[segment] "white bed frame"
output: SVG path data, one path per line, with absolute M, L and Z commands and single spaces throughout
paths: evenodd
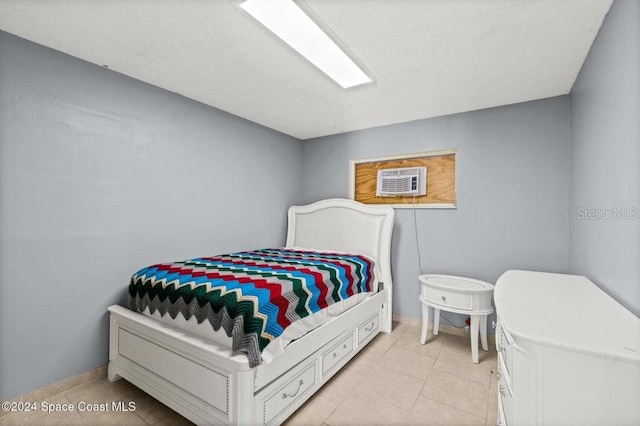
M 200 424 L 272 425 L 281 423 L 301 405 L 381 331 L 391 332 L 392 310 L 392 282 L 390 262 L 390 252 L 394 213 L 391 207 L 366 205 L 346 199 L 329 199 L 305 206 L 294 206 L 289 209 L 286 246 L 350 252 L 364 254 L 376 259 L 380 269 L 380 291 L 356 306 L 287 346 L 284 352 L 269 363 L 250 368 L 245 355 L 117 305 L 110 306 L 110 347 L 108 373 L 109 380 L 114 381 L 122 377 L 195 423 Z

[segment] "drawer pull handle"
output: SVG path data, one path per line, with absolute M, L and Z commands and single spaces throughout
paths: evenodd
M 365 327 L 365 331 L 368 332 L 372 331 L 374 327 L 374 322 L 372 322 L 369 327 Z
M 336 359 L 337 355 L 334 351 L 333 356 L 334 359 L 335 357 Z
M 446 297 L 445 296 L 441 296 L 442 300 L 442 301 L 446 303 Z
M 345 344 L 343 344 L 343 349 L 346 349 L 347 347 L 347 345 Z
M 302 379 L 301 379 L 298 384 L 298 387 L 295 392 L 291 394 L 283 393 L 282 398 L 282 399 L 291 398 L 295 397 L 297 395 L 301 388 L 303 384 L 304 384 Z

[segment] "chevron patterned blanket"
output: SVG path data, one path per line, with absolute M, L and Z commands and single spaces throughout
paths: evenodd
M 222 328 L 232 340 L 232 349 L 246 352 L 251 367 L 261 364 L 261 352 L 291 324 L 358 293 L 371 292 L 374 282 L 373 263 L 368 257 L 358 255 L 277 248 L 233 253 L 211 257 L 206 257 L 171 263 L 157 264 L 140 270 L 132 276 L 129 287 L 129 308 L 140 313 L 148 307 L 152 315 L 157 310 L 163 316 L 168 313 L 174 320 L 180 312 L 187 320 L 194 316 L 200 324 L 207 320 L 216 331 Z

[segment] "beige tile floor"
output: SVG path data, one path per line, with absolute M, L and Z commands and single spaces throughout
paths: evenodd
M 489 345 L 490 352 L 479 351 L 480 364 L 471 363 L 469 336 L 461 337 L 443 333 L 429 339 L 426 345 L 419 344 L 419 328 L 404 324 L 395 324 L 393 333 L 379 335 L 359 354 L 287 420 L 288 425 L 495 425 L 497 416 L 497 399 L 496 354 L 493 345 Z M 116 401 L 135 402 L 136 411 L 113 413 L 86 412 L 48 413 L 8 413 L 0 416 L 0 425 L 143 425 L 172 426 L 191 425 L 189 421 L 124 380 L 112 383 L 103 377 L 45 399 L 52 404 L 102 403 Z

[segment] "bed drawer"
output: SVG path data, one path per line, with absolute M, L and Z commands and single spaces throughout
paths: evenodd
M 318 379 L 317 369 L 318 364 L 317 359 L 313 362 L 295 370 L 292 374 L 268 387 L 265 391 L 265 396 L 260 398 L 259 409 L 259 418 L 264 425 L 274 424 L 278 424 L 289 414 L 301 405 L 316 387 Z
M 333 346 L 327 352 L 322 355 L 322 371 L 323 377 L 335 367 L 353 351 L 354 347 L 354 343 L 353 332 Z
M 223 370 L 215 370 L 173 350 L 164 347 L 133 331 L 117 327 L 117 355 L 137 365 L 144 365 L 146 370 L 161 377 L 178 391 L 193 395 L 198 395 L 202 402 L 226 418 L 229 414 L 230 379 L 231 373 Z
M 371 338 L 376 335 L 379 329 L 379 316 L 376 312 L 376 314 L 370 318 L 364 323 L 359 326 L 357 330 L 357 336 L 358 346 L 360 346 Z

